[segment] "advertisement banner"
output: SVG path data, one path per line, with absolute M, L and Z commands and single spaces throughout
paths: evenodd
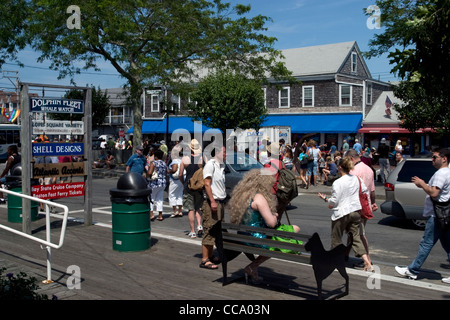
M 84 143 L 32 143 L 32 152 L 33 156 L 55 156 L 76 155 L 84 155 Z
M 83 121 L 70 121 L 40 120 L 32 120 L 32 134 L 35 135 L 47 134 L 50 135 L 84 135 L 84 125 Z
M 35 112 L 58 113 L 71 113 L 84 114 L 84 100 L 63 99 L 53 98 L 48 98 L 30 97 L 30 112 Z
M 67 162 L 65 163 L 56 163 L 34 164 L 33 167 L 33 178 L 56 177 L 82 176 L 86 175 L 85 162 Z
M 32 196 L 37 198 L 46 200 L 47 199 L 58 199 L 63 198 L 80 196 L 84 196 L 85 192 L 85 186 L 84 182 L 75 182 L 71 183 L 64 183 L 45 185 L 40 185 L 32 186 Z

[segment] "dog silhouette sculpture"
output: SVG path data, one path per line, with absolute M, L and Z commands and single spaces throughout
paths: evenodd
M 329 251 L 326 251 L 318 234 L 314 233 L 305 246 L 306 251 L 311 252 L 311 262 L 314 272 L 317 284 L 318 299 L 323 299 L 322 292 L 322 283 L 336 268 L 345 280 L 345 293 L 339 296 L 343 296 L 348 295 L 349 289 L 349 278 L 345 266 L 345 254 L 347 247 L 341 244 Z

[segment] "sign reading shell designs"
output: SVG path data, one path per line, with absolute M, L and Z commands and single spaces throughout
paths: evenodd
M 84 102 L 81 100 L 64 99 L 46 98 L 30 97 L 30 111 L 33 112 L 61 113 L 75 113 L 84 114 Z
M 32 143 L 32 152 L 33 156 L 54 156 L 75 155 L 84 155 L 84 143 Z
M 65 163 L 52 163 L 38 164 L 34 164 L 33 169 L 33 178 L 52 177 L 59 177 L 78 176 L 82 176 L 86 175 L 85 162 L 69 162 Z

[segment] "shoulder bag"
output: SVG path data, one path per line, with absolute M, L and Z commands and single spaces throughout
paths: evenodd
M 372 219 L 373 218 L 373 214 L 370 206 L 369 203 L 368 195 L 367 194 L 362 192 L 361 181 L 362 180 L 358 177 L 357 177 L 359 184 L 359 197 L 362 209 L 360 211 L 361 217 L 368 219 Z

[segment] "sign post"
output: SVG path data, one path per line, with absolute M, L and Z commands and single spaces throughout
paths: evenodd
M 92 139 L 92 120 L 91 87 L 76 87 L 42 84 L 20 83 L 22 111 L 21 115 L 22 169 L 22 193 L 29 195 L 33 195 L 40 198 L 53 199 L 75 196 L 84 196 L 85 225 L 92 225 L 92 165 Z M 29 97 L 29 87 L 83 90 L 85 99 L 81 100 Z M 83 135 L 83 143 L 32 143 L 32 134 L 45 134 L 58 135 L 62 134 Z M 43 121 L 37 120 L 31 121 L 31 116 L 33 112 L 42 113 L 53 113 L 84 114 L 83 121 L 57 121 L 47 120 Z M 44 186 L 35 186 L 31 188 L 31 178 L 52 177 L 63 177 L 84 176 L 84 182 L 61 183 Z M 84 156 L 83 162 L 58 163 L 50 164 L 33 164 L 32 157 L 64 156 Z M 31 234 L 31 202 L 23 198 L 23 223 L 22 228 L 25 233 Z

